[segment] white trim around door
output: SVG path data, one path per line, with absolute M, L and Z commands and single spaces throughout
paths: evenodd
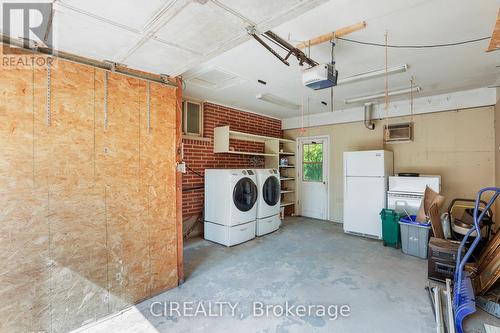
M 330 135 L 320 135 L 322 136 L 297 137 L 297 158 L 296 173 L 297 187 L 296 191 L 297 209 L 299 215 L 314 218 L 325 220 L 330 220 L 330 186 L 329 181 L 330 159 Z M 315 153 L 307 152 L 306 155 L 307 162 L 304 158 L 304 149 L 313 149 Z M 319 156 L 318 151 L 322 151 Z M 303 168 L 306 163 L 307 167 Z

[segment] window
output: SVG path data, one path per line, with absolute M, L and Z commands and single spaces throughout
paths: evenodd
M 203 136 L 203 105 L 201 102 L 197 102 L 189 100 L 185 100 L 182 104 L 182 126 L 183 134 L 187 135 L 198 136 Z
M 323 181 L 323 143 L 311 143 L 303 144 L 303 161 L 302 165 L 303 167 L 302 173 L 303 177 L 303 181 L 318 182 Z

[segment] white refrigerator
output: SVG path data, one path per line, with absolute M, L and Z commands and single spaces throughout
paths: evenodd
M 343 222 L 344 232 L 374 238 L 380 239 L 382 235 L 382 227 L 379 213 L 382 209 L 387 207 L 387 197 L 388 177 L 393 175 L 393 152 L 382 150 L 367 151 L 344 152 L 344 207 Z

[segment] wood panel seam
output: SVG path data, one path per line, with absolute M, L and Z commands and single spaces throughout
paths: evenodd
M 96 183 L 96 70 L 94 67 L 93 74 L 93 164 L 94 182 L 94 186 Z
M 36 185 L 35 178 L 35 66 L 36 65 L 32 64 L 32 175 L 33 187 L 34 189 Z

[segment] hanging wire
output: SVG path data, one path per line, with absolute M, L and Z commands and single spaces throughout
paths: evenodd
M 307 100 L 307 128 L 308 134 L 310 137 L 310 98 L 308 95 Z
M 389 94 L 388 73 L 388 33 L 386 30 L 385 35 L 385 87 L 385 122 L 386 124 L 384 133 L 386 140 L 389 139 Z
M 331 42 L 331 60 L 333 67 L 334 73 L 335 75 L 335 56 L 334 52 L 335 42 L 335 35 L 334 33 L 333 37 L 330 42 Z M 334 88 L 332 85 L 330 92 L 330 106 L 331 112 L 334 112 Z
M 300 110 L 301 116 L 301 127 L 299 131 L 300 134 L 303 135 L 305 131 L 304 124 L 304 97 L 302 93 L 301 100 L 301 106 Z
M 331 104 L 330 106 L 331 112 L 334 112 L 334 90 L 332 86 L 330 93 L 330 104 Z
M 411 76 L 410 83 L 410 121 L 413 122 L 414 105 L 414 101 L 413 88 L 415 86 L 414 81 L 415 81 L 413 76 Z
M 204 175 L 190 167 L 188 166 L 190 165 L 186 164 L 186 168 L 194 174 L 201 178 L 204 178 Z
M 381 47 L 394 48 L 418 49 L 447 47 L 462 45 L 466 44 L 473 43 L 489 39 L 491 39 L 491 35 L 487 37 L 485 37 L 468 40 L 456 42 L 436 44 L 412 45 L 405 45 L 383 44 L 372 42 L 363 41 L 355 40 L 343 37 L 338 37 L 340 40 L 352 43 L 360 44 L 364 45 Z
M 47 93 L 46 104 L 46 122 L 47 126 L 51 126 L 52 121 L 51 108 L 51 103 L 52 93 L 51 89 L 52 83 L 52 61 L 47 61 L 47 88 L 46 95 Z M 49 60 L 52 58 L 46 58 Z
M 31 87 L 32 117 L 32 175 L 33 187 L 35 187 L 35 67 L 33 63 L 32 66 L 32 83 Z

